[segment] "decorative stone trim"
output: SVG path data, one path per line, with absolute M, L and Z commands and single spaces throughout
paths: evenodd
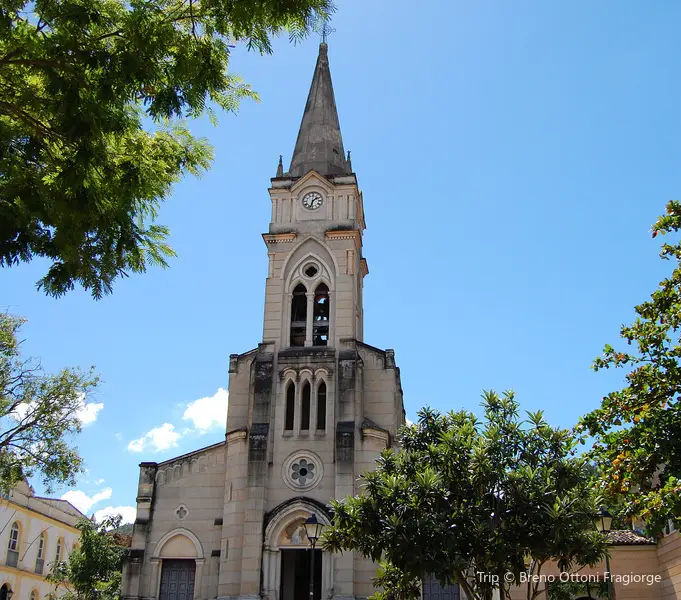
M 185 504 L 181 504 L 175 509 L 174 513 L 177 519 L 179 520 L 183 520 L 189 515 L 189 511 L 186 505 Z
M 282 470 L 282 477 L 284 482 L 291 490 L 298 491 L 308 491 L 315 488 L 321 483 L 323 476 L 323 462 L 318 455 L 309 451 L 296 451 L 289 456 L 284 462 Z
M 234 430 L 226 434 L 226 440 L 227 446 L 239 441 L 243 441 L 245 442 L 248 436 L 247 428 L 242 428 L 240 429 Z
M 359 250 L 362 245 L 362 237 L 360 231 L 355 229 L 350 230 L 329 230 L 325 232 L 325 238 L 328 240 L 339 240 L 350 239 L 355 241 L 355 245 Z
M 371 427 L 362 427 L 362 435 L 363 439 L 374 439 L 379 441 L 384 444 L 387 449 L 390 445 L 390 434 L 382 429 L 378 429 Z
M 364 277 L 369 274 L 369 270 L 367 260 L 363 257 L 360 261 L 360 272 L 362 276 L 363 277 Z
M 295 242 L 297 235 L 294 231 L 290 233 L 272 234 L 261 234 L 266 244 L 287 243 Z

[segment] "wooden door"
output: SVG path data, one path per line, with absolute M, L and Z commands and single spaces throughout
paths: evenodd
M 164 559 L 162 563 L 162 569 L 159 600 L 193 600 L 194 596 L 195 566 L 195 560 L 166 560 Z

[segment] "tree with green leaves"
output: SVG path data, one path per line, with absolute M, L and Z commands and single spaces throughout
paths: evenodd
M 52 263 L 37 285 L 50 295 L 59 297 L 79 283 L 96 298 L 111 292 L 114 280 L 130 273 L 144 272 L 148 265 L 164 265 L 175 254 L 168 242 L 168 228 L 155 223 L 160 204 L 169 195 L 173 184 L 186 174 L 198 175 L 209 167 L 213 152 L 205 139 L 194 138 L 183 120 L 207 114 L 214 120 L 213 107 L 235 112 L 242 98 L 258 98 L 251 88 L 229 70 L 230 48 L 239 42 L 262 53 L 272 52 L 271 38 L 285 31 L 295 40 L 307 33 L 314 18 L 326 18 L 333 9 L 332 0 L 152 0 L 125 2 L 118 0 L 0 0 L 0 265 L 9 266 L 41 256 Z
M 364 474 L 362 494 L 332 503 L 335 518 L 325 534 L 325 542 L 331 551 L 355 551 L 381 564 L 374 584 L 383 589 L 374 596 L 381 600 L 389 598 L 408 599 L 418 597 L 419 582 L 431 573 L 443 583 L 458 582 L 471 600 L 489 600 L 497 588 L 504 598 L 510 598 L 509 572 L 515 583 L 523 583 L 522 574 L 540 575 L 549 563 L 555 563 L 564 571 L 598 563 L 605 555 L 607 545 L 592 523 L 598 507 L 584 459 L 576 454 L 577 438 L 568 430 L 550 427 L 540 412 L 530 413 L 522 420 L 513 393 L 484 393 L 484 420 L 466 411 L 443 414 L 428 408 L 419 411 L 417 424 L 403 428 L 400 451 L 388 449 L 381 454 L 375 470 Z M 545 588 L 538 578 L 526 584 L 527 600 L 537 598 Z
M 71 551 L 66 561 L 52 564 L 52 570 L 47 579 L 56 586 L 60 600 L 118 600 L 120 596 L 122 564 L 127 551 L 126 547 L 120 545 L 112 531 L 120 525 L 121 516 L 105 518 L 101 523 L 84 519 L 78 522 L 77 527 L 80 531 L 79 545 Z
M 626 516 L 646 521 L 649 533 L 660 534 L 670 519 L 681 525 L 681 375 L 681 243 L 677 235 L 681 229 L 681 203 L 672 200 L 666 207 L 666 214 L 660 217 L 652 227 L 652 237 L 668 234 L 675 237 L 662 245 L 660 256 L 674 263 L 672 273 L 662 281 L 648 300 L 635 307 L 638 316 L 633 324 L 621 327 L 621 336 L 628 346 L 624 351 L 606 344 L 603 355 L 595 360 L 593 366 L 595 370 L 614 368 L 627 369 L 626 383 L 621 389 L 610 393 L 602 399 L 601 406 L 584 417 L 577 428 L 595 438 L 591 454 L 601 473 L 600 484 L 605 495 L 620 506 Z
M 21 358 L 19 332 L 25 320 L 5 313 L 0 315 L 0 491 L 6 493 L 25 477 L 38 473 L 49 491 L 54 484 L 75 484 L 75 476 L 82 471 L 82 459 L 73 443 L 72 436 L 81 430 L 81 416 L 86 407 L 86 399 L 98 386 L 98 378 L 93 372 L 66 368 L 55 374 L 46 373 L 37 360 Z

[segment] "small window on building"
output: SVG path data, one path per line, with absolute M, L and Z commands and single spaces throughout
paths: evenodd
M 330 309 L 329 302 L 329 291 L 327 285 L 323 283 L 316 286 L 313 309 L 313 346 L 328 346 L 329 322 Z
M 37 555 L 36 557 L 35 572 L 39 574 L 43 574 L 44 565 L 45 541 L 45 533 L 43 532 L 40 536 L 38 542 Z
M 30 596 L 29 600 L 38 600 L 38 595 L 36 591 L 37 590 L 32 590 L 30 594 Z
M 55 562 L 60 562 L 62 559 L 63 539 L 59 538 L 57 542 L 56 552 L 55 557 Z
M 676 526 L 674 520 L 670 519 L 670 521 L 669 519 L 665 528 L 665 533 L 668 535 L 676 531 Z
M 293 382 L 294 381 L 290 381 L 286 389 L 285 421 L 285 431 L 292 431 L 294 426 L 295 395 L 295 386 Z
M 6 561 L 7 566 L 14 567 L 18 567 L 19 549 L 20 530 L 18 522 L 14 522 L 11 527 L 10 531 L 7 556 Z
M 311 392 L 311 388 L 310 384 L 307 380 L 303 386 L 302 390 L 301 417 L 301 424 L 300 428 L 302 432 L 310 429 L 310 414 Z
M 290 346 L 304 346 L 306 334 L 307 312 L 307 291 L 304 285 L 300 284 L 295 287 L 292 295 L 291 310 Z
M 317 425 L 316 423 L 317 430 L 325 431 L 326 419 L 326 385 L 324 381 L 322 381 L 319 386 L 317 392 Z

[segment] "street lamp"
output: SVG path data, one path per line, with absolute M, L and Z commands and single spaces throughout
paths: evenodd
M 603 534 L 607 536 L 611 530 L 613 518 L 611 514 L 603 507 L 601 506 L 596 516 L 595 523 L 596 529 Z M 608 596 L 609 600 L 613 600 L 613 595 L 612 576 L 610 566 L 609 554 L 606 552 L 606 568 L 607 576 Z
M 321 536 L 324 527 L 323 523 L 319 522 L 314 512 L 310 517 L 306 519 L 304 524 L 307 536 L 311 546 L 310 577 L 309 600 L 314 600 L 314 587 L 315 565 L 315 547 L 317 542 Z

